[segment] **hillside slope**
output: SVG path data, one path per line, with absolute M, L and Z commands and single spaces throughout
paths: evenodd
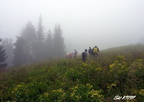
M 105 50 L 100 52 L 98 58 L 92 58 L 88 57 L 87 62 L 83 63 L 80 58 L 72 59 L 56 59 L 40 62 L 36 64 L 22 66 L 8 70 L 7 72 L 0 72 L 0 101 L 3 102 L 9 101 L 24 102 L 93 102 L 112 102 L 119 99 L 114 96 L 118 95 L 121 101 L 125 100 L 130 101 L 136 102 L 140 102 L 144 100 L 144 45 L 130 45 L 132 46 L 127 46 Z M 134 99 L 128 100 L 129 96 L 133 97 Z

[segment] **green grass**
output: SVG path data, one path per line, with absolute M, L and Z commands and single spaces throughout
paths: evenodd
M 144 100 L 144 45 L 129 45 L 131 46 L 126 46 L 115 48 L 104 50 L 100 52 L 98 58 L 90 58 L 89 56 L 85 64 L 82 62 L 80 57 L 76 59 L 68 59 L 70 60 L 62 59 L 57 59 L 49 60 L 29 65 L 25 65 L 18 67 L 12 68 L 6 71 L 0 73 L 0 102 L 4 102 L 8 101 L 13 102 L 114 102 L 113 98 L 117 95 L 122 96 L 130 95 L 132 96 L 136 96 L 136 98 L 132 100 L 126 100 L 129 102 L 140 102 Z

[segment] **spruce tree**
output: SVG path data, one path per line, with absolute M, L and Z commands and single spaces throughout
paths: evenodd
M 13 57 L 14 49 L 12 41 L 12 39 L 9 39 L 7 38 L 2 41 L 2 45 L 3 45 L 6 52 L 7 60 L 6 58 L 7 66 L 8 67 L 14 66 L 13 65 Z
M 6 68 L 7 64 L 8 63 L 5 63 L 7 56 L 6 58 L 6 53 L 3 46 L 0 44 L 0 70 L 2 70 L 2 68 Z M 2 40 L 3 39 L 0 39 L 0 43 Z
M 44 33 L 42 23 L 42 17 L 40 16 L 38 25 L 37 36 L 37 42 L 42 44 L 43 43 L 44 43 L 45 38 L 44 37 Z
M 46 42 L 45 47 L 46 45 L 46 57 L 48 58 L 52 58 L 53 56 L 53 50 L 52 52 L 53 47 L 53 43 L 52 34 L 50 30 L 49 31 L 47 35 Z
M 14 55 L 14 65 L 20 65 L 32 62 L 33 61 L 34 61 L 36 51 L 35 53 L 35 51 L 36 47 L 35 49 L 36 43 L 36 32 L 34 27 L 31 22 L 28 22 L 22 31 L 21 35 L 19 36 L 21 37 L 17 37 L 17 40 L 15 44 Z
M 23 30 L 21 34 L 22 39 L 23 37 L 24 42 L 23 47 L 25 48 L 23 48 L 25 55 L 26 62 L 23 63 L 28 63 L 33 61 L 35 57 L 35 51 L 36 37 L 36 32 L 34 27 L 31 22 L 28 22 Z
M 25 43 L 23 39 L 24 38 L 18 37 L 17 38 L 16 43 L 13 45 L 15 45 L 14 54 L 14 62 L 13 60 L 14 64 L 14 65 L 18 66 L 16 65 L 21 65 L 25 63 L 26 61 L 25 55 L 24 52 L 24 43 Z
M 60 25 L 61 24 L 59 24 L 55 26 L 54 32 L 53 45 L 53 49 L 54 57 L 64 57 L 64 56 L 66 52 L 65 50 L 64 39 L 62 36 L 62 31 Z
M 42 23 L 42 19 L 40 15 L 39 21 L 37 33 L 36 35 L 37 35 L 36 49 L 36 60 L 41 60 L 45 58 L 45 48 L 44 43 L 45 39 L 43 29 Z

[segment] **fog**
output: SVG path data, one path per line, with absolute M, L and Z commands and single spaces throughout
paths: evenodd
M 80 54 L 85 48 L 91 47 L 98 46 L 100 50 L 103 49 L 114 47 L 131 44 L 135 44 L 143 41 L 144 37 L 144 0 L 0 0 L 0 37 L 5 38 L 12 38 L 15 42 L 17 36 L 19 36 L 21 32 L 23 27 L 25 26 L 28 21 L 31 21 L 36 29 L 38 25 L 38 20 L 41 14 L 45 35 L 49 30 L 54 31 L 54 27 L 56 23 L 60 23 L 63 34 L 62 32 L 64 38 L 67 51 L 70 52 L 76 48 Z

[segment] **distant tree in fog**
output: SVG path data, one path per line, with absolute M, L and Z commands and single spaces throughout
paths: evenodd
M 54 32 L 53 45 L 53 51 L 54 57 L 63 57 L 65 55 L 66 51 L 65 52 L 64 38 L 62 36 L 62 31 L 60 25 L 61 24 L 59 24 L 55 26 Z
M 0 42 L 0 71 L 2 68 L 6 68 L 7 64 L 6 61 L 5 63 L 7 56 L 6 58 L 6 53 L 4 48 Z M 1 39 L 0 41 L 1 43 Z
M 13 65 L 13 57 L 14 49 L 12 41 L 12 39 L 9 39 L 7 38 L 2 41 L 2 46 L 3 44 L 5 51 L 6 49 L 6 53 L 7 59 L 6 58 L 7 66 L 8 67 L 14 66 Z
M 32 60 L 33 62 L 35 58 L 36 42 L 36 32 L 34 27 L 31 22 L 28 22 L 22 31 L 21 36 L 16 38 L 18 39 L 17 40 L 15 44 L 14 55 L 14 65 L 20 65 L 32 62 Z
M 40 15 L 38 26 L 37 35 L 37 39 L 38 43 L 44 43 L 45 37 L 44 38 L 44 33 L 42 23 L 42 17 Z
M 28 22 L 23 30 L 21 34 L 22 39 L 24 40 L 23 49 L 25 56 L 24 56 L 26 60 L 27 61 L 23 63 L 28 63 L 34 60 L 35 56 L 36 51 L 35 53 L 35 51 L 36 47 L 35 49 L 36 43 L 36 32 L 34 27 L 31 22 Z
M 46 49 L 45 50 L 46 52 L 45 53 L 47 58 L 52 58 L 53 57 L 52 53 L 53 55 L 53 49 L 52 51 L 53 47 L 53 40 L 51 31 L 49 30 L 48 34 L 47 35 L 45 45 Z
M 45 54 L 44 51 L 45 53 L 45 48 L 44 44 L 45 40 L 44 31 L 43 33 L 42 19 L 40 15 L 38 26 L 38 29 L 36 33 L 37 37 L 36 48 L 36 60 L 43 60 L 41 59 L 45 58 Z
M 31 22 L 28 22 L 22 31 L 21 35 L 19 37 L 18 36 L 15 44 L 14 53 L 14 60 L 13 58 L 14 65 L 20 65 L 32 62 L 54 57 L 63 57 L 65 55 L 65 51 L 64 38 L 62 36 L 62 32 L 61 28 L 59 24 L 55 26 L 54 32 L 53 36 L 50 30 L 45 39 L 44 32 L 42 24 L 42 20 L 41 16 L 40 16 L 38 24 L 38 27 L 36 31 L 35 29 Z
M 26 61 L 24 51 L 24 46 L 25 42 L 23 38 L 21 37 L 17 37 L 16 43 L 14 44 L 15 46 L 14 53 L 14 57 L 13 61 L 14 65 L 21 65 L 25 63 Z

